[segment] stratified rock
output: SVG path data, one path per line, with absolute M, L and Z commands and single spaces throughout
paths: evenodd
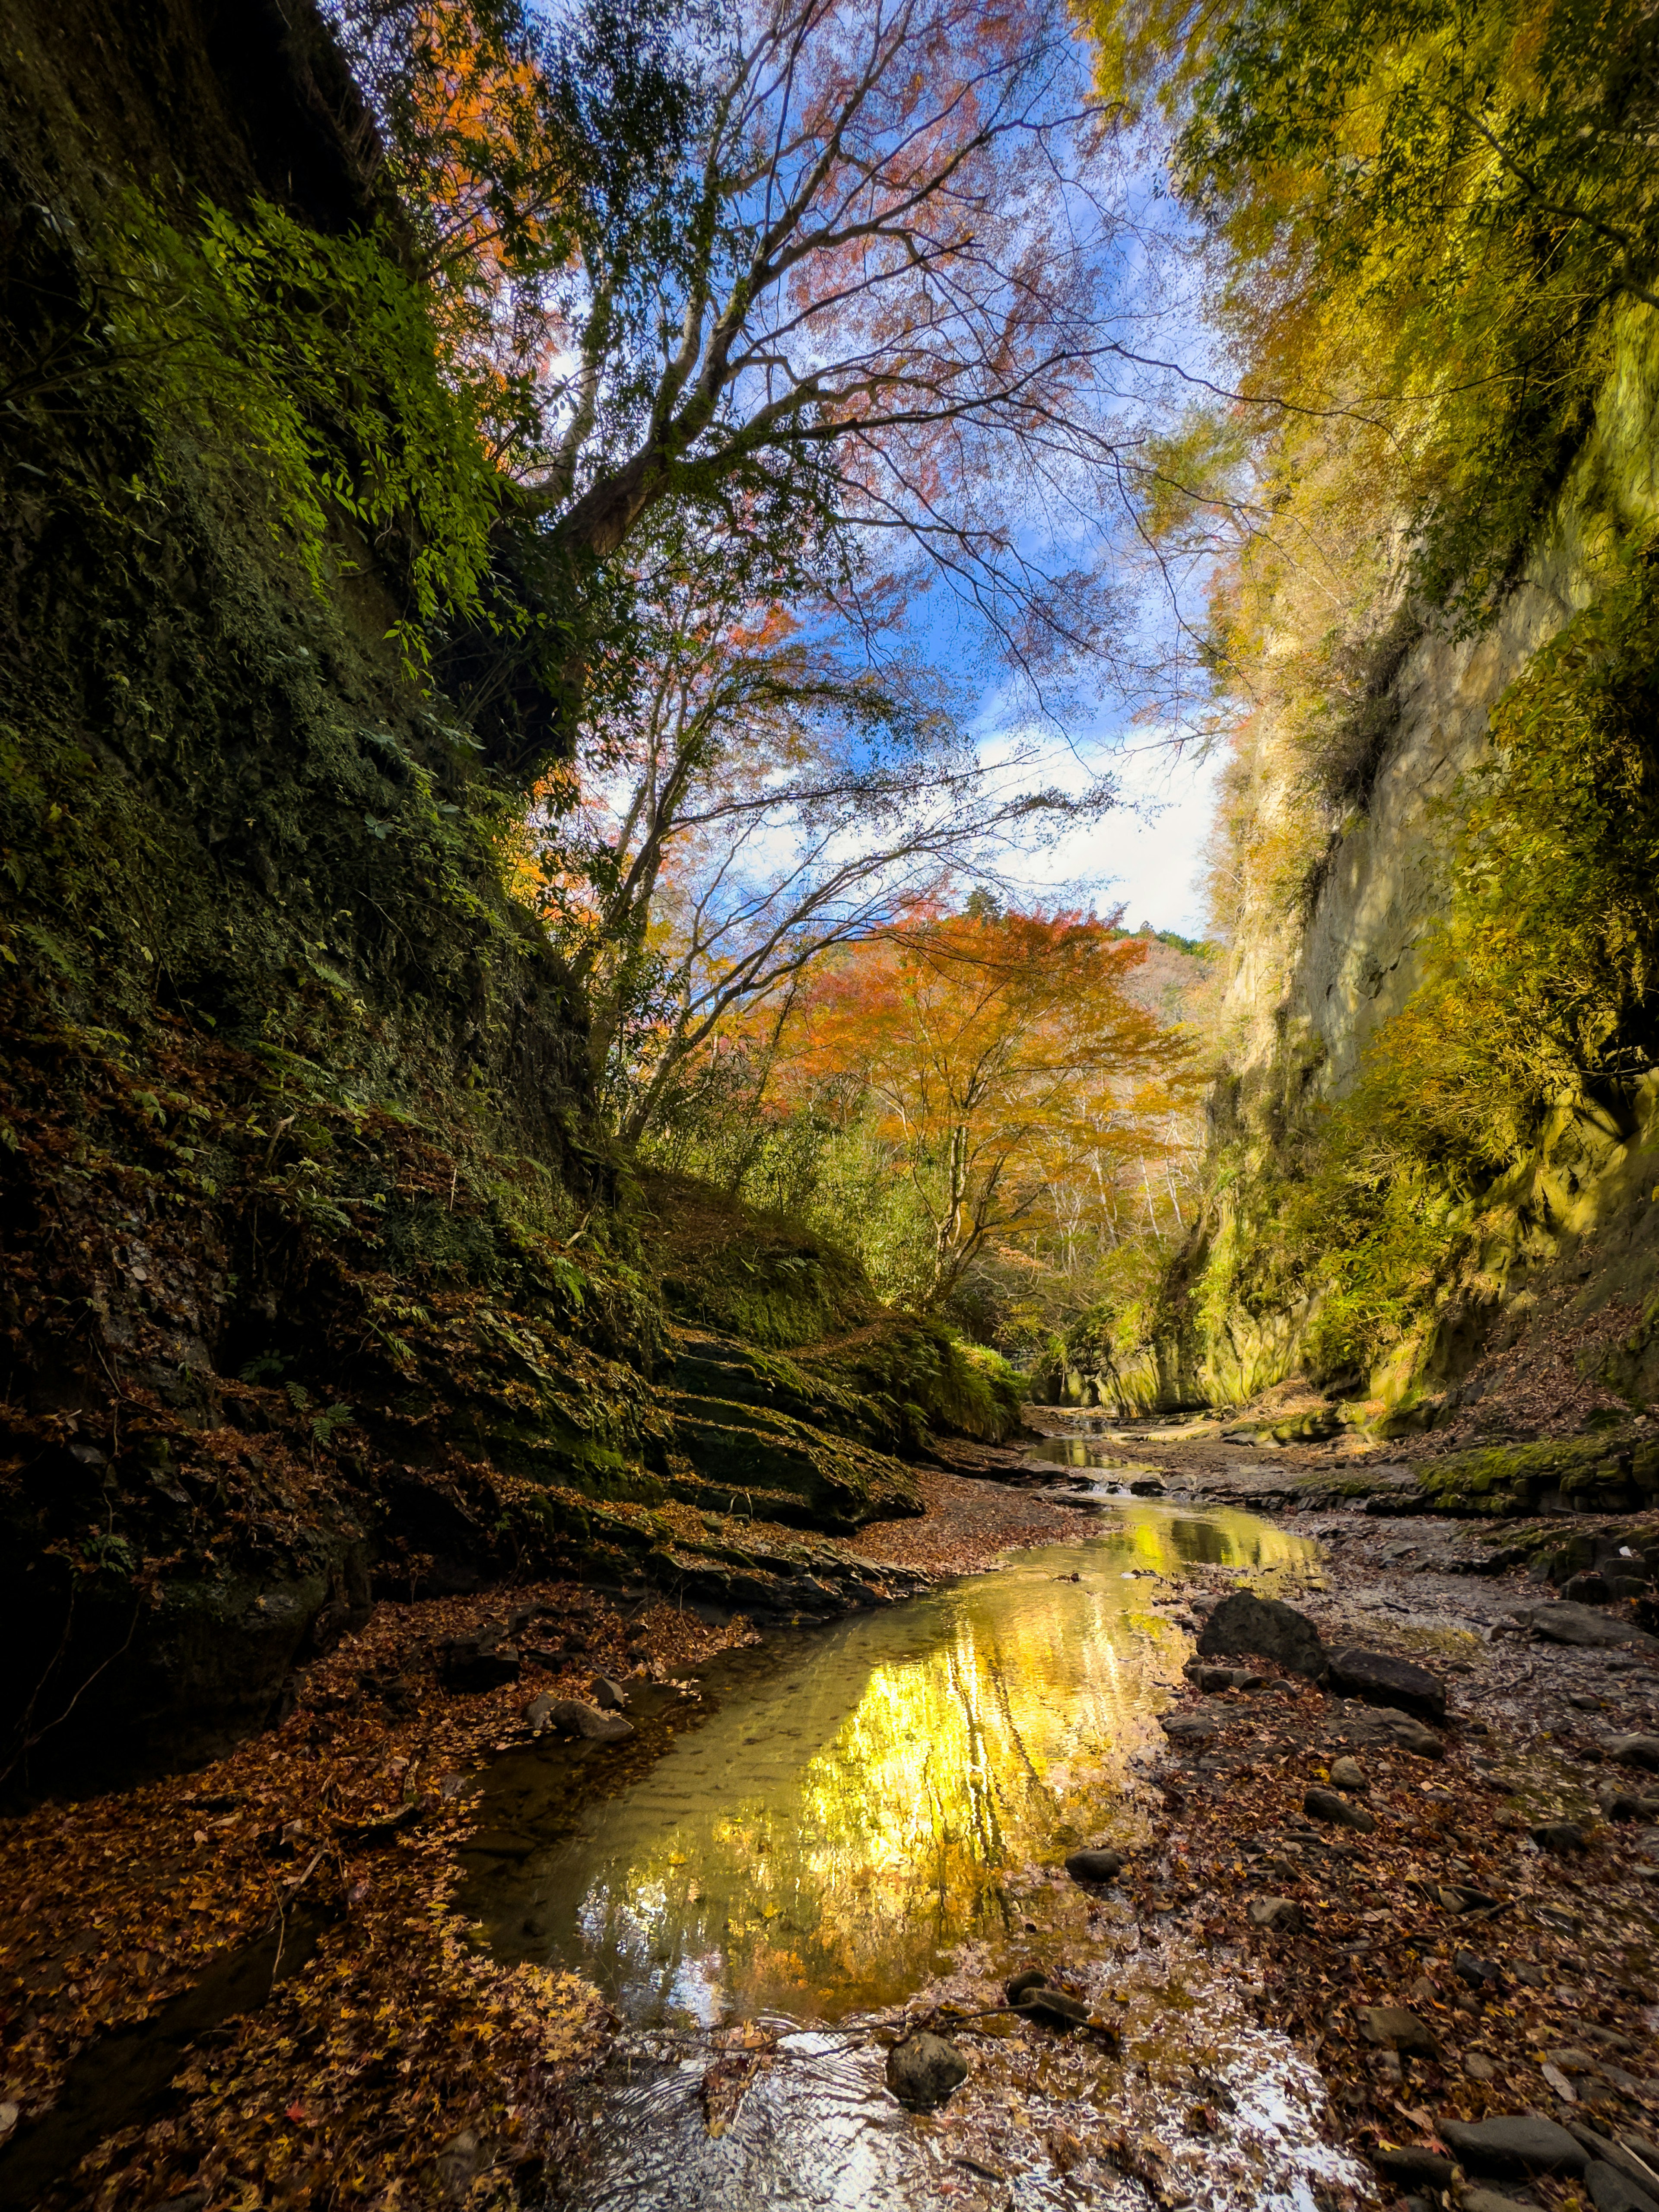
M 1443 1684 L 1429 1670 L 1397 1656 L 1358 1647 L 1349 1647 L 1334 1655 L 1329 1662 L 1330 1687 L 1344 1695 L 1358 1698 L 1369 1704 L 1399 1708 L 1436 1720 L 1444 1719 L 1446 1699 Z
M 954 2044 L 940 2036 L 922 2030 L 890 2049 L 885 2068 L 886 2086 L 900 2103 L 915 2111 L 930 2111 L 945 2102 L 966 2077 L 969 2069 L 965 2057 Z
M 1438 2133 L 1464 2164 L 1483 2170 L 1512 2174 L 1537 2172 L 1582 2173 L 1589 2161 L 1589 2154 L 1563 2128 L 1537 2114 L 1507 2115 L 1472 2124 L 1447 2118 L 1439 2123 Z
M 1226 1597 L 1210 1615 L 1198 1641 L 1198 1656 L 1206 1658 L 1238 1654 L 1255 1654 L 1313 1680 L 1320 1679 L 1325 1672 L 1327 1654 L 1316 1627 L 1308 1617 L 1281 1601 L 1265 1599 L 1242 1589 Z
M 1358 2008 L 1356 2015 L 1362 2032 L 1371 2043 L 1395 2050 L 1401 2055 L 1437 2058 L 1439 2054 L 1439 2045 L 1431 2028 L 1413 2012 L 1399 2008 L 1369 2006 Z
M 1373 1832 L 1377 1826 L 1375 1818 L 1367 1808 L 1352 1803 L 1334 1791 L 1313 1788 L 1305 1794 L 1303 1810 L 1311 1818 L 1332 1825 L 1342 1826 L 1360 1832 Z
M 1659 1771 L 1659 1736 L 1640 1734 L 1627 1734 L 1611 1738 L 1604 1747 L 1605 1756 L 1616 1763 L 1635 1766 L 1651 1771 Z
M 1255 1927 L 1282 1933 L 1299 1933 L 1305 1926 L 1305 1916 L 1302 1907 L 1296 1900 L 1284 1898 L 1264 1897 L 1250 1899 L 1247 1908 L 1249 1919 Z
M 1065 1869 L 1073 1881 L 1082 1884 L 1111 1882 L 1120 1874 L 1125 1863 L 1122 1854 L 1114 1849 L 1100 1847 L 1082 1849 L 1071 1854 L 1065 1861 Z

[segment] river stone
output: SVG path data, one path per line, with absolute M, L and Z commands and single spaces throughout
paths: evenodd
M 1326 1672 L 1327 1655 L 1317 1629 L 1308 1617 L 1281 1601 L 1263 1599 L 1243 1589 L 1230 1595 L 1211 1613 L 1198 1640 L 1198 1655 L 1205 1658 L 1254 1653 L 1311 1679 L 1317 1680 Z
M 1074 1881 L 1084 1884 L 1109 1882 L 1116 1879 L 1125 1863 L 1122 1853 L 1110 1848 L 1098 1847 L 1080 1850 L 1071 1854 L 1064 1863 L 1066 1871 Z
M 1158 1726 L 1173 1741 L 1198 1740 L 1222 1732 L 1237 1716 L 1231 1712 L 1200 1707 L 1160 1717 Z
M 1659 1736 L 1639 1734 L 1628 1734 L 1611 1738 L 1604 1747 L 1605 1757 L 1618 1763 L 1638 1767 L 1652 1771 L 1659 1771 Z
M 895 2046 L 889 2051 L 885 2070 L 886 2087 L 900 2103 L 915 2111 L 931 2111 L 945 2102 L 968 2075 L 969 2066 L 958 2048 L 946 2039 L 922 2030 Z
M 1512 1614 L 1547 1639 L 1559 1644 L 1589 1648 L 1632 1644 L 1652 1645 L 1656 1641 L 1627 1622 L 1618 1620 L 1588 1607 L 1564 1601 L 1534 1606 L 1521 1606 L 1511 1608 Z
M 1404 2056 L 1419 2056 L 1431 2059 L 1439 2056 L 1439 2045 L 1431 2028 L 1417 2014 L 1408 2010 L 1394 2007 L 1368 2006 L 1358 2008 L 1356 2015 L 1364 2035 L 1373 2044 L 1393 2048 Z
M 1563 2172 L 1580 2174 L 1589 2162 L 1588 2154 L 1565 2129 L 1535 2113 L 1502 2116 L 1474 2124 L 1445 2118 L 1439 2124 L 1438 2134 L 1465 2163 L 1498 2172 Z
M 1356 1697 L 1369 1704 L 1400 1708 L 1437 1720 L 1444 1719 L 1446 1702 L 1444 1687 L 1438 1678 L 1425 1668 L 1394 1656 L 1355 1646 L 1345 1648 L 1332 1657 L 1329 1663 L 1330 1686 L 1343 1695 Z
M 1255 1927 L 1287 1934 L 1300 1932 L 1305 1925 L 1305 1917 L 1302 1906 L 1296 1900 L 1280 1897 L 1263 1897 L 1251 1899 L 1247 1907 L 1249 1920 Z
M 1334 1760 L 1329 1778 L 1338 1790 L 1362 1795 L 1369 1793 L 1370 1782 L 1358 1761 L 1350 1756 L 1344 1756 Z
M 1644 2161 L 1621 2144 L 1615 2143 L 1578 2121 L 1568 2122 L 1568 2130 L 1589 2154 L 1592 2162 L 1601 2161 L 1613 2167 L 1650 2197 L 1659 2194 L 1659 2176 L 1650 2170 Z
M 1528 1828 L 1527 1832 L 1531 1840 L 1540 1849 L 1559 1856 L 1584 1850 L 1588 1845 L 1584 1830 L 1577 1823 L 1559 1821 L 1546 1823 Z
M 1456 2172 L 1455 2161 L 1423 2147 L 1382 2145 L 1370 2152 L 1370 2161 L 1378 2171 L 1389 2178 L 1404 2182 L 1420 2182 L 1442 2190 L 1449 2186 Z
M 618 1712 L 601 1712 L 592 1706 L 571 1698 L 549 1701 L 541 1725 L 556 1733 L 592 1741 L 617 1741 L 633 1735 L 634 1725 Z M 540 1705 L 542 1698 L 532 1702 Z
M 1583 2180 L 1596 2212 L 1659 2212 L 1659 2203 L 1652 2195 L 1609 2161 L 1594 2159 L 1586 2166 Z
M 1366 1808 L 1353 1804 L 1334 1791 L 1322 1789 L 1310 1789 L 1304 1798 L 1304 1810 L 1310 1817 L 1329 1824 L 1345 1826 L 1360 1832 L 1373 1832 L 1377 1826 L 1375 1818 Z
M 1021 2008 L 1046 2025 L 1060 2028 L 1068 2028 L 1084 2025 L 1089 2018 L 1090 2008 L 1085 2002 L 1066 1992 L 1052 1988 L 1045 1983 L 1028 1990 L 1021 2002 Z

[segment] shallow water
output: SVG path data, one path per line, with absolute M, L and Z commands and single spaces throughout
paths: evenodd
M 699 1705 L 642 1712 L 634 1744 L 514 1753 L 494 1772 L 466 1900 L 498 1954 L 575 1967 L 600 1986 L 628 2025 L 614 2064 L 597 2090 L 583 2156 L 560 2199 L 586 2207 L 908 2206 L 945 2195 L 964 2204 L 1145 2204 L 1146 2192 L 1106 2155 L 1107 2137 L 1164 2113 L 1171 2066 L 1189 2106 L 1211 2074 L 1239 2108 L 1203 2153 L 1205 2202 L 1302 2204 L 1329 2156 L 1315 2144 L 1311 2070 L 1245 2019 L 1214 1969 L 1182 1948 L 1178 1912 L 1143 1929 L 1122 1899 L 1088 1896 L 1058 1871 L 1066 1852 L 1085 1840 L 1146 1849 L 1151 1823 L 1135 1770 L 1162 1741 L 1154 1725 L 1191 1644 L 1157 1604 L 1167 1571 L 1196 1561 L 1240 1567 L 1263 1587 L 1310 1562 L 1310 1545 L 1247 1514 L 1123 1501 L 1085 1544 L 1020 1553 L 998 1571 L 717 1662 Z M 1042 1964 L 1125 2024 L 1121 2063 L 1086 2036 L 1060 2038 L 1005 2019 L 975 2026 L 975 2075 L 940 2114 L 921 2120 L 898 2109 L 881 2087 L 884 2051 L 864 2030 L 917 1996 L 982 2005 L 1007 1972 Z M 759 2021 L 778 2038 L 721 2132 L 710 2133 L 708 2070 L 741 2023 Z M 1177 2178 L 1185 2150 L 1159 2143 Z

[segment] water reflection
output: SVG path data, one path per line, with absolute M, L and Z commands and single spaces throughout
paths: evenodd
M 1305 1561 L 1310 1546 L 1247 1515 L 1124 1504 L 1108 1528 L 1083 1546 L 1022 1554 L 1014 1565 L 921 1601 L 774 1644 L 721 1670 L 718 1708 L 616 1796 L 570 1810 L 571 1769 L 536 1753 L 504 1768 L 492 1811 L 526 1838 L 515 1857 L 479 1869 L 471 1899 L 502 1955 L 550 1957 L 585 1972 L 635 2023 L 707 2023 L 770 2010 L 824 2021 L 903 1999 L 963 1942 L 1000 1942 L 1018 1912 L 1009 1881 L 1033 1862 L 1051 1863 L 1085 1835 L 1134 1840 L 1139 1823 L 1127 1770 L 1189 1645 L 1152 1603 L 1162 1572 L 1194 1559 L 1270 1570 Z

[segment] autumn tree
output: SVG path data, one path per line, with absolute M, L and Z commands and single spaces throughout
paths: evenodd
M 550 29 L 508 26 L 530 79 L 495 71 L 529 118 L 499 152 L 467 125 L 472 110 L 429 32 L 447 14 L 415 0 L 339 0 L 348 37 L 377 60 L 381 112 L 434 252 L 465 240 L 459 280 L 507 323 L 529 311 L 522 357 L 534 356 L 538 438 L 515 446 L 501 522 L 502 568 L 550 617 L 545 647 L 562 707 L 550 722 L 504 723 L 489 739 L 496 766 L 528 781 L 568 744 L 609 601 L 597 578 L 665 507 L 694 508 L 734 540 L 797 517 L 821 587 L 856 625 L 875 580 L 902 572 L 953 594 L 959 621 L 1054 706 L 1078 668 L 1109 658 L 1118 633 L 1107 574 L 1123 480 L 1136 466 L 1117 392 L 1134 335 L 1129 246 L 1108 131 L 1063 0 L 771 0 L 755 11 L 712 9 L 671 21 L 646 1 L 591 0 Z M 434 134 L 426 118 L 434 98 L 448 120 Z
M 988 763 L 962 726 L 951 686 L 896 635 L 872 659 L 868 629 L 853 648 L 838 624 L 781 605 L 799 578 L 785 552 L 743 540 L 728 553 L 701 531 L 659 526 L 635 562 L 637 611 L 623 645 L 591 679 L 574 763 L 549 781 L 533 818 L 539 904 L 586 1003 L 592 1068 L 625 1137 L 635 1141 L 666 1104 L 697 1051 L 751 1000 L 780 999 L 828 947 L 872 935 L 964 872 L 994 878 L 1016 843 L 1025 858 L 1047 838 L 1102 813 L 1115 796 L 1105 776 L 1070 793 L 1040 781 L 1037 744 L 1016 741 Z
M 1091 915 L 1001 910 L 981 896 L 959 912 L 922 911 L 880 937 L 830 957 L 792 1006 L 782 1041 L 787 1064 L 781 1089 L 841 1085 L 868 1101 L 893 1165 L 929 1224 L 929 1249 L 915 1296 L 927 1308 L 948 1304 L 988 1247 L 1018 1245 L 1070 1218 L 1079 1190 L 1112 1185 L 1122 1164 L 1164 1149 L 1170 1115 L 1192 1095 L 1191 1047 L 1132 995 L 1131 981 L 1146 957 L 1146 943 Z

